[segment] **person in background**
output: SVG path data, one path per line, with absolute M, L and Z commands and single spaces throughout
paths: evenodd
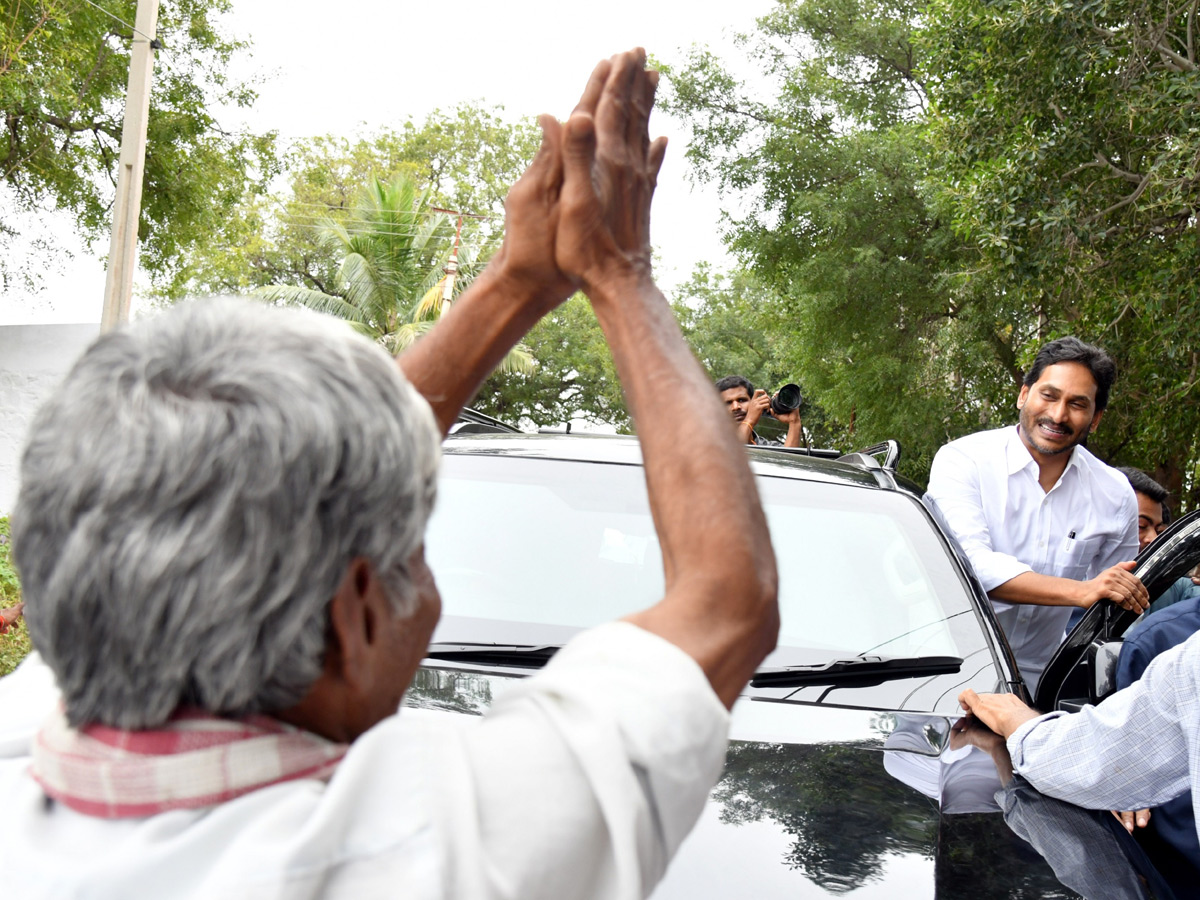
M 1130 467 L 1121 467 L 1117 470 L 1126 476 L 1134 490 L 1138 505 L 1138 519 L 1139 553 L 1146 550 L 1170 524 L 1170 511 L 1166 502 L 1169 492 L 1143 471 Z M 1149 616 L 1178 603 L 1200 596 L 1200 579 L 1195 568 L 1191 573 L 1179 578 L 1157 597 L 1153 598 L 1142 620 L 1131 628 L 1126 637 L 1140 628 Z
M 801 447 L 803 439 L 803 429 L 801 416 L 798 408 L 787 412 L 771 412 L 771 396 L 764 390 L 755 390 L 751 382 L 740 375 L 729 375 L 716 382 L 716 389 L 737 427 L 738 439 L 744 443 L 756 445 L 768 445 L 772 442 L 762 439 L 754 430 L 764 415 L 771 415 L 788 426 L 783 446 L 791 448 Z

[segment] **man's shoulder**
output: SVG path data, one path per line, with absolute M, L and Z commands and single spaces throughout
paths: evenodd
M 1127 477 L 1115 468 L 1102 461 L 1083 446 L 1077 446 L 1076 451 L 1080 466 L 1086 470 L 1094 480 L 1093 487 L 1101 492 L 1116 505 L 1121 506 L 1131 504 L 1136 508 L 1136 495 Z
M 1009 431 L 1014 426 L 1005 426 L 1000 428 L 976 432 L 957 438 L 941 446 L 935 455 L 934 465 L 943 464 L 956 465 L 964 463 L 991 463 L 997 455 L 1003 453 L 1010 436 Z
M 974 432 L 945 443 L 939 451 L 949 449 L 967 452 L 976 452 L 982 449 L 988 449 L 1003 448 L 1009 439 L 1009 433 L 1013 426 L 1009 425 L 998 428 Z

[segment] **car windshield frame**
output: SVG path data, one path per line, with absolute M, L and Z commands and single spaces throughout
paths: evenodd
M 866 689 L 861 679 L 843 679 L 844 683 L 763 687 L 755 693 L 796 702 L 951 713 L 954 699 L 964 685 L 992 691 L 1003 681 L 998 657 L 966 578 L 926 509 L 912 495 L 834 479 L 809 479 L 770 474 L 759 464 L 757 478 L 779 562 L 783 628 L 779 647 L 763 667 L 816 666 L 853 657 L 959 657 L 965 660 L 960 673 L 912 674 Z M 443 595 L 444 618 L 433 639 L 441 643 L 562 644 L 579 630 L 644 609 L 662 597 L 661 559 L 640 466 L 624 462 L 568 460 L 504 454 L 459 452 L 445 456 L 438 504 L 427 535 L 427 556 Z M 783 531 L 807 547 L 786 547 Z M 850 601 L 866 603 L 867 615 Z

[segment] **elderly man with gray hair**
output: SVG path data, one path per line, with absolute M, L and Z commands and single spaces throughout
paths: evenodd
M 649 204 L 666 143 L 646 133 L 657 79 L 636 50 L 599 64 L 567 123 L 543 117 L 543 147 L 507 199 L 505 243 L 489 267 L 429 335 L 394 363 L 375 345 L 313 314 L 227 302 L 191 304 L 101 338 L 88 350 L 31 426 L 13 531 L 36 654 L 0 685 L 0 860 L 7 897 L 642 897 L 650 892 L 694 822 L 723 765 L 729 706 L 777 639 L 776 567 L 747 461 L 650 275 Z M 651 503 L 664 555 L 666 595 L 652 608 L 577 636 L 543 671 L 506 693 L 483 719 L 450 723 L 397 713 L 441 610 L 421 541 L 435 497 L 440 437 L 504 353 L 536 322 L 577 289 L 585 290 L 610 344 L 640 436 Z M 685 410 L 661 407 L 663 393 L 696 398 Z

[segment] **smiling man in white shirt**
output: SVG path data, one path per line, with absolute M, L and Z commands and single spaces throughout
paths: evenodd
M 1093 456 L 1083 444 L 1101 420 L 1115 376 L 1115 364 L 1104 351 L 1070 336 L 1045 344 L 1027 374 L 1017 400 L 1020 424 L 966 436 L 941 447 L 932 464 L 928 493 L 963 548 L 992 602 L 1030 692 L 1035 692 L 1042 671 L 1059 643 L 1072 608 L 1087 608 L 1104 598 L 1129 609 L 1144 610 L 1150 601 L 1145 588 L 1131 571 L 1138 548 L 1137 501 L 1126 477 Z

